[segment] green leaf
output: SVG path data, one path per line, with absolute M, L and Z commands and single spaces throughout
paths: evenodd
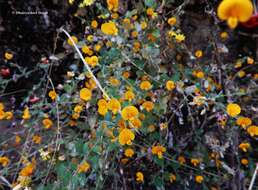
M 148 7 L 150 7 L 155 8 L 156 6 L 157 5 L 155 0 L 144 0 L 144 4 Z

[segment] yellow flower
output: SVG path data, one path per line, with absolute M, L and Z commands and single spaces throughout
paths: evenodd
M 103 23 L 101 26 L 101 30 L 104 34 L 109 35 L 116 35 L 118 34 L 118 30 L 114 22 L 110 21 L 109 22 Z
M 77 120 L 80 116 L 80 114 L 78 113 L 73 113 L 72 116 L 73 119 Z
M 16 135 L 15 138 L 15 144 L 18 145 L 20 144 L 21 140 L 22 140 L 20 136 Z
M 253 125 L 249 127 L 248 127 L 247 131 L 249 134 L 249 135 L 253 137 L 254 136 L 258 136 L 258 126 Z
M 172 182 L 176 181 L 176 175 L 175 174 L 171 174 L 170 173 L 169 178 L 170 183 L 174 183 Z
M 32 138 L 33 142 L 36 144 L 40 144 L 42 139 L 39 135 L 34 135 Z
M 138 34 L 138 32 L 136 31 L 132 31 L 131 34 L 132 38 L 137 38 Z
M 192 159 L 191 160 L 191 164 L 193 164 L 195 166 L 199 165 L 200 163 L 199 159 L 194 158 Z
M 169 91 L 173 90 L 176 86 L 174 82 L 170 80 L 166 82 L 166 89 Z
M 205 75 L 204 74 L 202 71 L 197 71 L 196 73 L 196 77 L 200 79 L 204 78 Z
M 91 27 L 93 28 L 97 28 L 98 26 L 98 22 L 95 20 L 94 19 L 91 23 Z
M 179 43 L 185 40 L 185 35 L 181 34 L 176 34 L 175 38 L 178 43 Z
M 251 125 L 252 124 L 252 120 L 250 118 L 246 117 L 239 117 L 236 122 L 237 124 L 238 125 L 245 129 L 246 127 Z
M 1 163 L 2 167 L 6 167 L 10 162 L 9 158 L 5 156 L 0 156 L 0 165 Z
M 245 22 L 249 20 L 253 13 L 253 6 L 251 1 L 249 0 L 223 0 L 218 7 L 217 13 L 218 11 L 218 17 L 222 20 L 227 20 L 227 22 L 230 28 L 233 29 L 238 25 L 238 22 Z
M 76 36 L 71 36 L 72 40 L 69 38 L 68 40 L 68 44 L 71 46 L 73 46 L 72 39 L 76 45 L 78 42 L 78 40 Z
M 204 180 L 203 176 L 198 175 L 198 176 L 195 177 L 195 181 L 198 183 L 202 183 L 203 179 Z
M 246 75 L 245 71 L 242 70 L 237 73 L 239 75 L 237 76 L 241 78 L 244 77 Z
M 48 94 L 49 96 L 53 101 L 56 100 L 57 96 L 56 92 L 53 90 L 51 90 Z
M 77 169 L 78 173 L 85 173 L 90 169 L 90 165 L 87 161 L 83 161 L 82 163 L 78 165 Z
M 94 47 L 94 50 L 98 52 L 100 51 L 101 47 L 101 45 L 100 44 L 96 44 Z
M 129 90 L 125 92 L 124 96 L 125 100 L 131 101 L 135 98 L 135 94 L 130 90 Z
M 182 165 L 183 163 L 184 165 L 186 161 L 184 157 L 183 156 L 180 156 L 177 158 L 178 162 Z
M 227 39 L 229 35 L 228 34 L 227 32 L 222 32 L 220 35 L 221 38 L 223 39 Z
M 152 87 L 151 83 L 150 82 L 145 80 L 146 81 L 142 81 L 140 84 L 140 89 L 145 90 L 146 91 L 151 89 Z
M 4 109 L 5 108 L 3 103 L 0 103 L 0 110 L 3 111 Z
M 250 144 L 248 143 L 241 143 L 239 146 L 239 147 L 243 152 L 247 152 L 248 148 L 249 150 Z
M 127 145 L 125 144 L 130 145 L 132 144 L 132 139 L 133 141 L 135 137 L 134 133 L 129 129 L 125 128 L 119 133 L 119 143 L 122 145 Z
M 124 153 L 125 156 L 131 158 L 134 154 L 134 150 L 130 148 L 127 148 Z
M 131 120 L 136 117 L 137 117 L 139 113 L 137 108 L 134 106 L 128 106 L 124 108 L 123 109 L 121 113 L 123 119 L 126 120 Z
M 170 26 L 171 26 L 175 25 L 177 21 L 176 17 L 172 17 L 167 20 L 169 21 L 167 21 Z
M 76 105 L 74 108 L 74 112 L 79 113 L 83 110 L 83 107 L 80 105 Z
M 111 16 L 111 18 L 116 19 L 120 16 L 119 15 L 118 13 L 112 13 Z
M 82 88 L 80 91 L 80 98 L 85 101 L 89 101 L 91 98 L 92 94 L 90 90 L 86 88 Z
M 160 145 L 156 145 L 158 146 L 153 146 L 152 149 L 152 154 L 157 155 L 159 159 L 162 159 L 163 157 L 163 153 L 166 152 L 166 148 Z
M 231 117 L 235 117 L 240 114 L 241 110 L 241 108 L 238 104 L 232 103 L 231 103 L 227 105 L 227 114 L 231 116 Z
M 94 40 L 94 36 L 93 35 L 89 35 L 85 38 L 90 42 L 92 42 Z
M 119 86 L 120 82 L 119 80 L 114 77 L 110 77 L 109 80 L 110 84 L 113 86 Z
M 142 172 L 137 172 L 136 175 L 136 181 L 141 183 L 142 182 L 144 181 L 144 176 Z
M 108 8 L 110 11 L 117 11 L 119 6 L 119 0 L 107 0 Z
M 90 78 L 88 82 L 85 82 L 85 86 L 89 89 L 92 90 L 96 88 L 97 87 L 96 83 L 94 79 Z
M 249 161 L 246 159 L 241 159 L 241 164 L 246 165 L 248 165 Z
M 87 63 L 88 64 L 93 67 L 95 67 L 98 63 L 98 57 L 96 56 L 92 56 L 90 57 L 86 57 L 85 60 Z
M 13 113 L 9 111 L 7 112 L 5 112 L 5 117 L 7 120 L 11 120 L 13 117 Z
M 5 52 L 4 56 L 6 60 L 10 60 L 13 59 L 13 54 L 8 52 Z
M 148 8 L 146 11 L 146 14 L 149 16 L 153 16 L 155 12 L 154 11 L 152 8 Z
M 147 28 L 147 24 L 144 20 L 143 22 L 142 20 L 141 25 L 142 30 L 146 29 Z
M 142 105 L 143 108 L 146 109 L 147 112 L 150 112 L 154 107 L 154 103 L 150 101 L 145 101 Z
M 30 108 L 26 107 L 23 112 L 23 114 L 22 118 L 25 120 L 27 120 L 31 118 L 30 111 L 29 113 L 29 109 Z
M 44 126 L 44 128 L 48 129 L 52 127 L 53 126 L 53 122 L 48 118 L 45 118 L 42 122 L 42 123 Z
M 202 57 L 203 55 L 203 54 L 202 50 L 198 50 L 195 52 L 195 56 L 198 58 Z
M 121 108 L 121 104 L 120 103 L 117 99 L 113 98 L 108 102 L 108 106 L 107 104 L 109 110 L 111 110 L 113 114 L 117 114 Z
M 93 4 L 95 0 L 84 0 L 83 2 L 79 4 L 79 7 L 82 8 L 86 6 L 89 6 Z
M 108 104 L 106 100 L 104 99 L 100 99 L 98 102 L 98 112 L 99 114 L 104 116 L 104 114 L 105 116 L 108 111 Z
M 94 55 L 93 54 L 93 51 L 90 49 L 91 48 L 86 45 L 85 45 L 83 46 L 82 47 L 82 52 L 90 56 Z

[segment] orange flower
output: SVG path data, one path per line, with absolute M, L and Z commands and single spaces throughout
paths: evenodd
M 170 183 L 174 183 L 172 182 L 176 181 L 176 175 L 175 174 L 171 174 L 170 173 L 169 178 Z
M 124 153 L 125 156 L 131 158 L 134 154 L 134 150 L 130 148 L 127 148 Z
M 39 135 L 34 135 L 32 138 L 33 142 L 36 144 L 40 144 L 42 139 Z
M 167 22 L 169 22 L 167 23 L 171 26 L 175 25 L 177 21 L 176 17 L 170 17 Z
M 142 125 L 141 120 L 137 118 L 134 118 L 130 120 L 131 125 L 130 126 L 132 125 L 134 128 L 140 128 Z
M 119 0 L 107 0 L 108 8 L 110 11 L 117 11 L 119 6 Z
M 56 92 L 53 90 L 51 90 L 48 94 L 49 96 L 53 101 L 56 100 L 57 96 Z
M 24 167 L 20 172 L 19 174 L 20 176 L 24 176 L 27 177 L 32 175 L 34 171 L 35 167 L 35 163 L 30 163 Z
M 135 136 L 133 132 L 130 130 L 126 128 L 124 128 L 119 134 L 119 143 L 122 145 L 127 145 L 125 144 L 130 145 L 132 144 L 132 140 L 134 140 Z
M 239 146 L 239 147 L 243 152 L 247 152 L 248 148 L 249 150 L 250 144 L 248 143 L 241 143 Z
M 198 183 L 202 183 L 203 179 L 204 180 L 203 176 L 198 175 L 198 176 L 195 177 L 195 181 Z
M 248 127 L 247 131 L 249 134 L 249 135 L 253 137 L 254 136 L 258 136 L 258 126 L 253 125 L 253 126 Z
M 180 164 L 185 164 L 186 161 L 184 157 L 183 156 L 179 156 L 178 159 L 177 159 Z
M 87 161 L 83 161 L 80 165 L 78 165 L 77 169 L 78 173 L 85 173 L 90 169 L 90 165 Z
M 157 155 L 159 159 L 162 159 L 163 157 L 163 153 L 166 152 L 166 148 L 160 145 L 156 145 L 158 146 L 153 146 L 152 149 L 152 154 Z
M 134 106 L 128 106 L 124 108 L 123 109 L 121 113 L 123 119 L 126 120 L 131 120 L 136 117 L 137 117 L 139 113 L 137 108 Z
M 10 162 L 9 158 L 5 156 L 0 156 L 0 164 L 4 167 L 6 167 Z
M 5 52 L 4 56 L 6 60 L 10 60 L 13 59 L 13 54 L 8 52 Z
M 249 0 L 223 0 L 218 7 L 217 13 L 218 11 L 218 17 L 222 20 L 227 20 L 228 26 L 232 29 L 236 28 L 236 25 L 237 27 L 239 21 L 241 22 L 245 22 L 249 20 L 253 13 L 253 6 L 251 1 Z
M 143 108 L 146 109 L 147 112 L 150 112 L 154 107 L 154 103 L 150 101 L 145 101 L 142 105 Z
M 146 91 L 151 89 L 152 87 L 151 83 L 150 82 L 145 80 L 146 81 L 142 81 L 140 84 L 140 87 L 141 89 Z
M 53 122 L 48 118 L 47 118 L 43 120 L 42 123 L 43 124 L 45 129 L 48 129 L 52 127 L 53 126 Z
M 245 129 L 247 127 L 251 125 L 252 124 L 252 120 L 250 118 L 246 117 L 239 117 L 236 122 L 237 124 L 238 125 Z
M 249 161 L 246 159 L 241 159 L 241 164 L 246 165 L 248 165 Z
M 195 56 L 198 58 L 202 57 L 203 55 L 203 54 L 202 50 L 198 50 L 195 52 Z
M 193 158 L 192 160 L 191 158 L 191 163 L 195 166 L 199 165 L 200 164 L 200 160 L 195 158 Z
M 95 20 L 94 19 L 91 23 L 91 27 L 95 29 L 96 28 L 98 27 L 98 22 Z

